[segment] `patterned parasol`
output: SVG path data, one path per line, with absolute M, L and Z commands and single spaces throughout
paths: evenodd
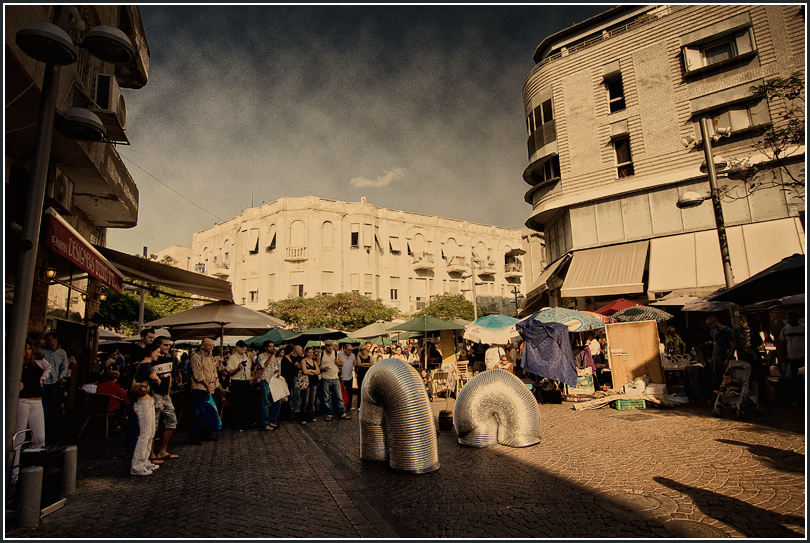
M 620 310 L 611 316 L 619 322 L 628 322 L 651 321 L 663 322 L 673 318 L 674 316 L 656 307 L 644 306 L 633 306 Z

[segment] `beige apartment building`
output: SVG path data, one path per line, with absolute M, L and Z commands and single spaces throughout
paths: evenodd
M 350 292 L 356 292 L 377 299 L 407 314 L 422 309 L 432 295 L 462 293 L 472 301 L 474 287 L 478 305 L 489 311 L 514 315 L 516 311 L 516 292 L 519 299 L 524 295 L 524 277 L 539 273 L 543 266 L 542 236 L 527 229 L 512 229 L 379 207 L 363 199 L 359 202 L 347 202 L 309 196 L 297 198 L 283 197 L 262 206 L 246 209 L 238 216 L 194 234 L 191 250 L 192 270 L 231 282 L 235 301 L 253 309 L 264 309 L 270 300 Z
M 805 69 L 805 13 L 802 5 L 765 5 L 619 6 L 544 39 L 533 54 L 536 65 L 528 75 L 523 88 L 528 144 L 528 164 L 522 176 L 530 187 L 524 200 L 533 206 L 525 225 L 544 234 L 547 265 L 541 274 L 526 276 L 529 292 L 520 314 L 527 314 L 547 304 L 592 309 L 620 296 L 645 301 L 676 295 L 704 295 L 725 285 L 718 235 L 711 201 L 687 210 L 675 205 L 687 191 L 705 195 L 709 192 L 699 120 L 707 117 L 720 184 L 730 189 L 722 204 L 735 282 L 739 282 L 790 255 L 805 252 L 804 197 L 775 187 L 749 194 L 742 189 L 737 166 L 755 163 L 766 167 L 756 180 L 781 179 L 785 173 L 774 165 L 773 158 L 755 148 L 757 129 L 771 122 L 779 125 L 784 104 L 754 99 L 749 87 Z M 790 173 L 804 179 L 804 145 L 790 149 L 785 162 Z

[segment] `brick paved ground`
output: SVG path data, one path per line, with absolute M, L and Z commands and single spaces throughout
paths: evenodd
M 77 538 L 127 538 L 322 537 L 326 538 L 659 537 L 805 537 L 805 423 L 802 411 L 774 409 L 774 413 L 744 421 L 713 417 L 707 407 L 621 411 L 610 409 L 575 411 L 567 404 L 540 405 L 543 433 L 541 444 L 520 450 L 497 445 L 483 450 L 460 447 L 452 430 L 438 435 L 440 470 L 426 475 L 395 473 L 384 464 L 359 459 L 359 429 L 356 410 L 351 421 L 321 421 L 304 427 L 286 423 L 276 432 L 222 432 L 222 440 L 195 447 L 185 443 L 185 431 L 178 431 L 173 449 L 182 458 L 168 461 L 151 477 L 130 477 L 121 437 L 105 440 L 95 434 L 80 439 L 77 491 L 64 508 L 44 518 L 36 530 L 7 529 L 6 537 Z M 446 402 L 440 399 L 433 406 L 436 418 Z

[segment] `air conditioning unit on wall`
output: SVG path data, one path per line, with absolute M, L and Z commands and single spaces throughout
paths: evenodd
M 54 166 L 49 172 L 46 185 L 45 204 L 54 208 L 62 215 L 71 215 L 72 213 L 74 190 L 74 183 L 58 167 Z
M 129 143 L 126 136 L 127 118 L 127 106 L 114 75 L 106 74 L 98 74 L 95 81 L 94 100 L 97 107 L 92 110 L 98 116 L 104 125 L 107 132 L 107 136 L 110 141 L 117 142 Z

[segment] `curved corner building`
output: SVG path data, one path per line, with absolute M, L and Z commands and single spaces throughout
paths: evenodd
M 750 87 L 805 70 L 804 7 L 797 5 L 714 5 L 644 6 L 619 6 L 544 39 L 534 53 L 535 65 L 523 85 L 529 160 L 522 177 L 529 186 L 524 199 L 533 207 L 525 225 L 545 234 L 547 266 L 540 275 L 527 279 L 532 283 L 520 313 L 525 316 L 546 305 L 562 305 L 591 310 L 619 296 L 645 302 L 668 295 L 705 295 L 725 285 L 718 235 L 711 202 L 689 209 L 679 209 L 675 202 L 688 191 L 708 195 L 708 177 L 701 171 L 704 155 L 699 120 L 708 118 L 719 186 L 726 186 L 722 206 L 735 282 L 739 282 L 794 253 L 804 253 L 804 144 L 787 149 L 780 168 L 769 154 L 756 146 L 759 130 L 771 123 L 783 125 L 781 113 L 790 103 L 756 99 Z M 740 169 L 755 165 L 760 170 L 755 179 L 768 187 L 750 194 L 741 186 Z M 802 180 L 801 195 L 773 185 L 788 178 L 788 174 Z

